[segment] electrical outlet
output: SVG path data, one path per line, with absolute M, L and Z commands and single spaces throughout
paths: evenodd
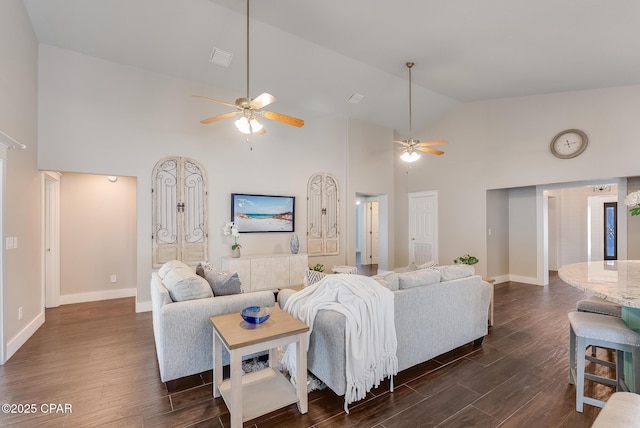
M 114 273 L 112 276 L 111 274 L 110 281 L 112 283 L 116 283 L 117 281 L 117 277 Z
M 18 319 L 20 320 L 22 319 L 22 315 L 23 309 L 24 308 L 20 307 L 18 309 Z

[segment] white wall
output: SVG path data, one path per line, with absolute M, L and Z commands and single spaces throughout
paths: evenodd
M 559 267 L 566 264 L 589 261 L 588 249 L 590 244 L 588 229 L 594 225 L 594 216 L 601 219 L 597 222 L 598 230 L 592 232 L 599 234 L 600 239 L 596 241 L 601 243 L 592 255 L 592 260 L 602 260 L 603 255 L 602 242 L 602 232 L 600 228 L 602 224 L 602 211 L 592 213 L 592 221 L 590 226 L 588 213 L 590 198 L 596 197 L 600 198 L 607 194 L 609 198 L 616 198 L 617 188 L 614 184 L 608 192 L 594 193 L 592 186 L 571 187 L 549 191 L 549 197 L 554 197 L 556 204 L 556 221 L 557 263 L 553 267 L 551 255 L 549 258 L 551 270 L 555 270 Z M 602 209 L 602 200 L 596 205 Z M 550 253 L 553 246 L 550 241 L 549 246 Z M 551 218 L 551 209 L 549 214 Z
M 310 264 L 346 264 L 347 253 L 355 255 L 355 243 L 353 206 L 355 191 L 371 191 L 377 193 L 391 193 L 393 189 L 392 170 L 384 161 L 392 159 L 391 131 L 359 121 L 350 122 L 344 118 L 278 110 L 279 104 L 273 104 L 273 110 L 305 118 L 305 126 L 299 129 L 267 120 L 267 135 L 252 138 L 250 144 L 236 131 L 232 120 L 206 125 L 199 124 L 199 120 L 226 111 L 224 107 L 194 99 L 191 95 L 200 94 L 219 99 L 235 99 L 236 94 L 222 93 L 213 88 L 44 45 L 40 47 L 39 134 L 39 168 L 49 170 L 130 176 L 137 178 L 137 268 L 138 310 L 149 309 L 149 280 L 151 272 L 151 175 L 153 167 L 160 158 L 171 155 L 188 157 L 198 160 L 206 170 L 209 181 L 209 216 L 210 260 L 219 265 L 221 256 L 230 254 L 230 244 L 220 230 L 230 216 L 230 192 L 296 195 L 296 230 L 300 236 L 300 251 L 305 253 L 306 189 L 308 177 L 315 172 L 326 172 L 335 176 L 340 185 L 341 203 L 341 256 L 310 260 Z M 244 255 L 288 252 L 290 234 L 243 234 L 241 241 Z M 347 177 L 361 184 L 350 190 Z M 355 158 L 349 152 L 348 145 L 353 149 Z
M 640 145 L 635 137 L 640 130 L 637 113 L 640 109 L 640 86 L 625 87 L 494 100 L 461 105 L 428 128 L 415 135 L 422 140 L 447 139 L 446 155 L 422 158 L 412 166 L 408 175 L 403 174 L 404 165 L 398 165 L 396 172 L 396 215 L 402 216 L 405 209 L 407 192 L 439 190 L 440 230 L 439 238 L 441 261 L 451 259 L 464 252 L 477 254 L 480 259 L 477 270 L 484 274 L 487 268 L 486 205 L 486 190 L 491 189 L 504 189 L 541 184 L 570 182 L 610 177 L 637 176 L 640 172 Z M 566 160 L 557 159 L 550 154 L 549 143 L 559 131 L 567 128 L 580 128 L 589 136 L 589 147 L 580 157 Z M 406 249 L 408 245 L 405 233 L 396 231 L 396 265 L 407 262 Z M 528 270 L 511 274 L 528 275 Z
M 129 177 L 118 177 L 117 182 L 111 182 L 103 175 L 63 173 L 60 180 L 60 300 L 61 304 L 82 301 L 98 300 L 111 297 L 122 297 L 126 290 L 137 287 L 136 266 L 136 179 Z M 116 283 L 110 283 L 111 275 L 116 275 Z
M 37 151 L 37 98 L 38 44 L 21 0 L 7 0 L 2 2 L 2 12 L 0 16 L 0 130 L 27 146 L 26 150 L 16 149 L 8 150 L 5 181 L 5 197 L 2 204 L 4 219 L 0 241 L 4 248 L 4 237 L 18 237 L 18 248 L 0 252 L 3 256 L 2 265 L 4 288 L 1 302 L 4 332 L 0 338 L 5 360 L 12 355 L 44 321 L 44 301 L 41 293 L 40 236 L 40 201 L 39 196 L 40 176 L 36 167 Z M 18 319 L 18 310 L 22 306 L 22 319 Z
M 487 275 L 494 278 L 503 277 L 509 275 L 509 253 L 504 249 L 509 248 L 509 192 L 505 189 L 500 190 L 493 190 L 487 191 Z
M 536 191 L 535 187 L 524 187 L 509 190 L 508 204 L 509 208 L 509 272 L 511 280 L 518 280 L 522 282 L 534 282 L 537 274 L 536 270 L 537 248 L 536 244 L 537 239 L 536 216 Z
M 395 153 L 395 149 L 392 143 L 393 139 L 393 131 L 387 128 L 367 123 L 360 120 L 349 119 L 348 141 L 349 153 L 347 191 L 347 197 L 343 205 L 349 213 L 347 217 L 347 264 L 354 266 L 356 249 L 356 229 L 355 210 L 357 194 L 375 195 L 379 197 L 379 248 L 384 250 L 379 251 L 379 270 L 385 270 L 393 268 L 393 264 L 395 249 L 396 218 L 395 213 L 393 157 Z

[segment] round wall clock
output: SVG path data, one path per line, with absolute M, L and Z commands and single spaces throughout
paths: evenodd
M 567 159 L 575 157 L 581 154 L 586 148 L 588 144 L 588 140 L 587 136 L 583 131 L 575 129 L 568 129 L 557 134 L 552 140 L 550 145 L 550 149 L 553 155 L 562 159 Z

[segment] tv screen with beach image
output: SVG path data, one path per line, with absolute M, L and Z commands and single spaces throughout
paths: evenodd
M 279 196 L 240 194 L 233 193 L 232 195 L 232 220 L 238 227 L 239 233 L 258 232 L 294 232 L 294 219 L 295 197 L 291 196 Z

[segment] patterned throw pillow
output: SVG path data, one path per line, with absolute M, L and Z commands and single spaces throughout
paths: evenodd
M 437 261 L 429 261 L 427 262 L 417 266 L 418 270 L 425 269 L 433 269 L 437 267 L 439 265 Z
M 307 285 L 312 285 L 317 282 L 324 278 L 327 274 L 323 273 L 325 272 L 316 271 L 309 269 L 306 271 L 306 275 Z
M 209 272 L 216 271 L 216 267 L 210 262 L 205 260 L 205 261 L 199 263 L 196 267 L 196 274 L 204 278 L 207 272 Z

